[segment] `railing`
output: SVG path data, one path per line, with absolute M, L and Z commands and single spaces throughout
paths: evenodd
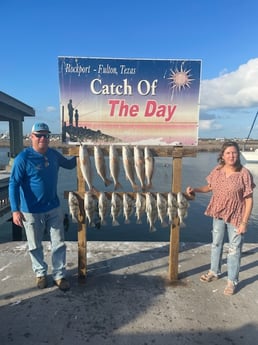
M 10 214 L 10 205 L 8 192 L 9 178 L 10 177 L 4 177 L 6 178 L 1 178 L 0 183 L 0 224 L 4 222 L 6 219 L 7 218 L 3 216 Z
M 12 216 L 10 204 L 9 199 L 8 186 L 9 188 L 9 178 L 10 174 L 7 172 L 0 172 L 0 226 L 3 224 L 8 221 L 12 221 Z M 22 228 L 12 223 L 12 240 L 15 241 L 22 241 L 23 239 Z

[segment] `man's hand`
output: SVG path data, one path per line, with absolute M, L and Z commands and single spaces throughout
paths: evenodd
M 19 211 L 15 211 L 14 213 L 13 211 L 13 223 L 17 225 L 18 226 L 22 227 L 23 226 L 23 222 L 25 219 L 23 213 Z

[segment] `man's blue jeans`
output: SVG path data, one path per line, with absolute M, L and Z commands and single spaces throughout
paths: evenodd
M 221 274 L 221 270 L 223 249 L 224 237 L 226 229 L 227 230 L 229 242 L 229 248 L 227 258 L 227 263 L 228 279 L 235 285 L 238 283 L 240 267 L 242 248 L 244 240 L 244 235 L 236 233 L 237 229 L 232 225 L 223 221 L 225 220 L 213 218 L 213 229 L 212 233 L 213 239 L 211 247 L 211 267 L 210 269 L 214 274 L 219 275 Z
M 38 278 L 47 274 L 48 265 L 44 260 L 44 255 L 42 243 L 43 237 L 46 231 L 50 234 L 52 253 L 52 274 L 54 281 L 65 277 L 66 250 L 66 246 L 64 242 L 63 215 L 60 207 L 47 212 L 35 214 L 29 213 L 23 213 L 25 218 L 24 224 L 28 245 L 30 255 L 32 263 L 32 268 Z

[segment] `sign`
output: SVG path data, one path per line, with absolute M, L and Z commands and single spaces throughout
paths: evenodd
M 116 58 L 58 57 L 60 93 L 61 117 L 63 140 L 73 142 L 80 142 L 108 144 L 112 143 L 146 145 L 182 145 L 187 146 L 198 145 L 199 100 L 201 64 L 201 60 L 122 59 Z

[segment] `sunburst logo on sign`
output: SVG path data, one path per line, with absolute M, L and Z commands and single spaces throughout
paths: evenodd
M 182 65 L 179 71 L 177 68 L 174 70 L 170 70 L 171 73 L 169 77 L 168 76 L 168 80 L 170 80 L 171 89 L 172 91 L 171 98 L 173 98 L 174 92 L 175 90 L 179 92 L 183 89 L 188 88 L 190 88 L 191 82 L 195 79 L 191 78 L 191 77 L 190 71 L 191 72 L 190 68 L 189 70 L 184 69 Z

